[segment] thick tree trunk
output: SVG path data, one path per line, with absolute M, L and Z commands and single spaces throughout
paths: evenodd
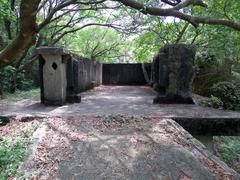
M 30 47 L 35 43 L 36 39 L 37 31 L 36 16 L 38 8 L 38 6 L 41 0 L 23 0 L 21 1 L 20 10 L 20 30 L 16 38 L 0 52 L 0 68 L 4 67 L 14 62 L 15 59 L 26 49 Z

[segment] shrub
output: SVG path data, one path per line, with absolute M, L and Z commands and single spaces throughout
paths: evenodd
M 222 73 L 207 73 L 209 74 L 200 75 L 195 77 L 193 83 L 193 92 L 202 96 L 212 97 L 211 96 L 211 87 L 215 84 L 219 82 L 226 81 L 232 77 L 226 76 L 222 76 Z
M 30 139 L 32 135 L 36 130 L 39 126 L 39 122 L 34 122 L 36 123 L 32 123 L 21 131 L 21 133 L 19 134 L 12 133 L 10 136 L 4 137 L 0 140 L 0 180 L 5 179 L 26 179 L 28 178 L 24 178 L 22 173 L 19 168 L 19 167 L 24 160 L 25 156 L 27 152 L 28 145 L 30 144 Z
M 33 82 L 24 78 L 24 72 L 19 72 L 16 78 L 16 83 L 14 83 L 15 79 L 14 78 L 16 77 L 14 77 L 16 69 L 12 66 L 7 66 L 7 67 L 0 69 L 0 84 L 1 84 L 0 88 L 0 92 L 9 92 L 14 93 L 16 89 L 23 90 L 27 90 L 32 88 L 33 86 Z
M 219 98 L 212 95 L 211 95 L 210 99 L 211 105 L 212 107 L 220 109 L 224 109 L 223 108 L 224 103 L 220 100 L 222 99 L 219 99 Z
M 233 81 L 230 82 L 226 81 L 222 81 L 224 82 L 219 82 L 213 85 L 211 89 L 212 98 L 211 96 L 211 98 L 215 104 L 215 106 L 221 107 L 221 105 L 224 109 L 237 110 L 238 110 L 240 106 L 240 88 L 237 83 Z
M 15 68 L 11 66 L 7 66 L 7 67 L 0 69 L 0 82 L 1 86 L 0 87 L 0 91 L 6 91 L 10 92 L 11 90 L 13 80 L 12 76 L 13 72 L 14 74 Z
M 240 172 L 240 140 L 239 136 L 214 136 L 214 150 L 220 158 L 232 168 L 236 170 L 239 174 Z
M 217 69 L 218 65 L 219 65 L 215 55 L 206 53 L 200 53 L 202 54 L 197 54 L 196 58 L 194 62 L 195 69 L 197 74 L 203 74 L 215 71 Z
M 27 143 L 23 140 L 25 139 L 18 139 L 14 141 L 10 138 L 6 138 L 2 141 L 0 141 L 0 165 L 1 163 L 0 170 L 0 179 L 7 179 L 8 177 L 12 177 L 18 174 L 18 168 L 20 164 L 23 160 L 25 154 L 26 148 Z

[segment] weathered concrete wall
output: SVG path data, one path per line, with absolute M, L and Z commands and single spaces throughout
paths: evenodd
M 146 85 L 147 83 L 143 73 L 142 64 L 103 64 L 103 71 L 102 84 L 107 85 Z M 152 64 L 146 64 L 144 65 L 148 75 L 148 77 L 150 77 L 151 65 Z
M 81 97 L 78 93 L 92 88 L 101 84 L 102 82 L 102 64 L 98 62 L 89 59 L 78 57 L 70 53 L 65 49 L 61 47 L 41 47 L 35 50 L 38 55 L 39 53 L 39 69 L 40 73 L 41 95 L 41 102 L 48 105 L 61 105 L 67 102 L 73 103 L 74 102 L 81 102 Z
M 66 98 L 66 93 L 67 95 L 66 88 L 66 84 L 67 86 L 66 79 L 67 81 L 66 72 L 66 64 L 61 61 L 61 55 L 43 55 L 44 60 L 45 58 L 45 63 L 43 66 L 43 75 L 44 73 L 43 80 L 43 84 L 45 91 L 44 90 L 44 95 L 45 99 L 49 101 L 54 101 L 58 103 L 56 104 L 63 104 Z
M 96 61 L 84 58 L 78 58 L 72 57 L 73 67 L 73 81 L 75 85 L 74 84 L 74 89 L 73 89 L 75 93 L 83 92 L 84 91 L 92 88 L 101 84 L 102 80 L 102 64 Z
M 53 47 L 49 48 L 44 47 L 36 49 L 38 54 L 39 54 L 39 67 L 40 71 L 41 93 L 41 102 L 45 104 L 54 105 L 60 105 L 64 104 L 67 98 L 67 74 L 66 61 L 64 61 L 63 57 L 68 53 L 66 49 L 62 48 L 57 48 Z

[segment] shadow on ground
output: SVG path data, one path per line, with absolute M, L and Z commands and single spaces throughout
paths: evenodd
M 34 155 L 25 162 L 25 171 L 29 172 L 38 167 L 42 167 L 42 171 L 37 178 L 62 179 L 80 179 L 84 180 L 107 179 L 144 179 L 171 179 L 175 180 L 196 179 L 200 180 L 221 179 L 238 179 L 240 176 L 217 158 L 207 151 L 205 147 L 196 140 L 176 123 L 169 119 L 165 119 L 130 116 L 108 116 L 104 117 L 82 117 L 80 118 L 74 117 L 66 119 L 58 118 L 47 121 L 45 136 L 38 144 L 37 150 Z M 56 159 L 57 156 L 62 157 L 61 161 Z
M 153 100 L 156 94 L 150 87 L 142 86 L 101 86 L 92 90 L 85 92 L 81 94 L 82 98 L 82 103 L 67 104 L 63 106 L 58 107 L 50 106 L 45 106 L 40 103 L 36 98 L 27 100 L 22 102 L 12 103 L 0 103 L 0 115 L 10 116 L 14 115 L 18 115 L 43 116 L 61 116 L 100 115 L 120 114 L 131 115 L 149 115 L 161 117 L 184 117 L 197 118 L 201 117 L 205 118 L 214 117 L 240 118 L 240 112 L 224 111 L 218 110 L 211 108 L 206 108 L 196 105 L 172 104 L 165 104 L 161 105 L 157 104 L 153 104 Z

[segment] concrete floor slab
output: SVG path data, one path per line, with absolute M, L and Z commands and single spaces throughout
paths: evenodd
M 238 174 L 219 159 L 208 151 L 201 143 L 196 140 L 187 132 L 173 120 L 164 118 L 154 118 L 118 115 L 118 116 L 91 117 L 51 118 L 44 124 L 45 130 L 41 138 L 36 146 L 34 153 L 24 162 L 22 169 L 24 173 L 36 172 L 41 166 L 41 171 L 36 175 L 35 179 L 60 179 L 103 180 L 109 179 L 124 180 L 146 180 L 151 179 L 168 180 L 204 180 L 223 179 L 236 180 L 240 178 Z
M 55 116 L 71 116 L 94 115 L 125 114 L 126 115 L 148 115 L 160 117 L 175 118 L 240 118 L 240 112 L 227 111 L 219 110 L 211 108 L 203 107 L 197 105 L 181 104 L 153 104 L 153 98 L 157 95 L 150 87 L 142 86 L 101 86 L 86 92 L 81 93 L 82 99 L 82 103 L 67 104 L 63 106 L 58 107 L 50 106 L 46 106 L 40 103 L 40 101 L 38 97 L 14 103 L 0 103 L 0 115 L 12 115 Z

